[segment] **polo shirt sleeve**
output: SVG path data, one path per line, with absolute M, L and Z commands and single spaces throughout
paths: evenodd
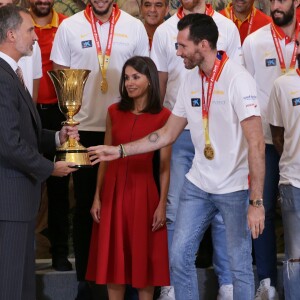
M 143 24 L 138 20 L 137 32 L 136 47 L 134 53 L 134 55 L 145 56 L 149 57 L 149 42 L 148 38 L 147 33 Z
M 152 59 L 155 63 L 158 70 L 158 71 L 163 72 L 168 72 L 168 66 L 167 53 L 166 51 L 168 48 L 166 44 L 167 39 L 166 34 L 160 27 L 158 27 L 154 34 L 153 39 L 150 55 Z
M 51 60 L 57 64 L 62 65 L 68 67 L 70 67 L 71 63 L 71 58 L 69 45 L 68 40 L 67 22 L 62 22 L 57 31 L 53 42 L 53 46 L 51 51 L 50 60 Z
M 253 77 L 255 73 L 255 68 L 252 54 L 251 43 L 252 37 L 250 34 L 244 41 L 242 49 L 243 53 L 244 66 Z
M 42 77 L 43 76 L 42 69 L 42 64 L 41 51 L 39 46 L 37 42 L 35 42 L 35 43 L 32 60 L 33 64 L 33 79 L 38 79 Z
M 232 21 L 232 26 L 229 27 L 230 31 L 229 32 L 228 48 L 227 46 L 226 52 L 228 56 L 232 60 L 241 65 L 243 64 L 242 51 L 241 45 L 239 32 L 237 28 Z
M 176 102 L 174 107 L 171 113 L 179 117 L 187 118 L 185 103 L 189 100 L 186 99 L 187 95 L 189 95 L 189 91 L 186 91 L 186 86 L 185 81 L 186 83 L 185 79 L 180 85 L 177 96 Z
M 254 80 L 249 73 L 243 70 L 237 73 L 231 85 L 230 90 L 229 98 L 232 102 L 232 104 L 240 122 L 249 117 L 254 116 L 260 116 L 260 112 L 259 105 L 257 97 L 256 84 Z
M 272 88 L 269 100 L 267 114 L 267 121 L 272 125 L 280 127 L 284 127 L 283 121 L 282 119 L 281 110 L 280 99 L 282 99 L 281 90 L 277 80 L 274 83 L 273 88 Z M 286 97 L 282 98 L 285 99 L 285 98 Z

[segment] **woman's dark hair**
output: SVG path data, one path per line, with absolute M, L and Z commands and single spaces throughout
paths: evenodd
M 131 111 L 134 107 L 134 103 L 128 95 L 127 91 L 125 87 L 125 70 L 127 66 L 131 66 L 133 68 L 138 72 L 144 75 L 148 78 L 149 82 L 148 93 L 147 98 L 148 100 L 146 106 L 142 111 L 144 113 L 146 112 L 156 114 L 154 113 L 159 113 L 162 109 L 160 94 L 158 72 L 155 64 L 149 57 L 135 56 L 126 61 L 122 69 L 121 77 L 119 86 L 119 90 L 121 97 L 121 99 L 118 105 L 118 108 L 123 111 Z

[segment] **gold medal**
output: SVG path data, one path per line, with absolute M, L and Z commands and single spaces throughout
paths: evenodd
M 212 144 L 206 144 L 204 150 L 204 155 L 206 158 L 206 159 L 210 160 L 214 159 L 214 150 L 212 146 L 210 145 Z
M 101 91 L 102 93 L 106 93 L 108 90 L 108 83 L 106 79 L 107 78 L 103 78 L 102 82 L 101 80 L 101 86 L 100 84 Z

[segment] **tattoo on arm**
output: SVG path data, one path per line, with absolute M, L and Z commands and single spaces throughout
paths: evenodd
M 156 143 L 158 141 L 159 137 L 158 133 L 156 132 L 151 133 L 148 137 L 148 140 L 152 143 Z

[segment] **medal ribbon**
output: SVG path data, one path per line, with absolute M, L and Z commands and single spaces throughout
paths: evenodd
M 210 4 L 206 4 L 205 14 L 211 16 L 213 16 L 214 12 L 214 11 L 211 5 Z M 177 17 L 180 19 L 182 19 L 185 15 L 183 11 L 183 7 L 182 6 L 178 9 L 177 13 Z
M 97 29 L 96 22 L 92 9 L 90 9 L 90 15 L 92 30 L 95 42 L 99 64 L 100 69 L 102 76 L 103 79 L 106 79 L 106 74 L 108 67 L 110 59 L 110 56 L 112 48 L 112 44 L 115 26 L 117 20 L 119 16 L 120 12 L 118 10 L 118 14 L 116 14 L 116 8 L 114 5 L 112 12 L 112 14 L 109 20 L 110 24 L 110 25 L 107 44 L 105 54 L 103 57 L 99 35 Z
M 217 58 L 216 57 L 214 64 L 213 71 L 212 69 L 212 74 L 208 79 L 208 81 L 207 98 L 205 100 L 204 85 L 204 78 L 205 76 L 203 72 L 199 72 L 202 80 L 202 114 L 203 126 L 205 134 L 205 143 L 206 145 L 210 145 L 209 130 L 209 111 L 212 98 L 213 90 L 214 90 L 214 86 L 221 64 L 221 60 Z
M 283 55 L 279 40 L 278 35 L 276 32 L 276 31 L 274 26 L 272 22 L 271 27 L 271 31 L 274 43 L 279 61 L 281 70 L 284 75 L 286 72 L 286 66 Z M 296 60 L 296 54 L 297 48 L 296 43 L 295 43 L 293 52 L 289 68 L 289 70 L 291 70 L 295 68 Z M 295 41 L 296 39 L 296 32 L 295 34 Z
M 248 20 L 249 24 L 247 33 L 247 37 L 251 32 L 253 22 L 254 14 L 254 9 L 253 7 L 251 12 L 249 22 Z M 234 22 L 233 8 L 231 5 L 230 10 L 230 19 Z

